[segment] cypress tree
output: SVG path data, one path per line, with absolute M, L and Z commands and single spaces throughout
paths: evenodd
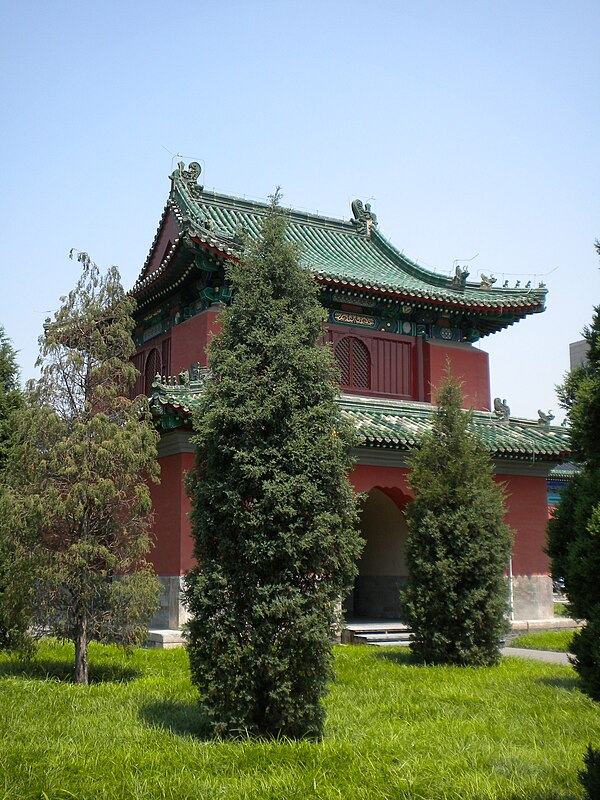
M 459 384 L 453 379 L 448 369 L 439 389 L 432 430 L 422 438 L 411 459 L 412 470 L 410 479 L 415 498 L 407 508 L 408 535 L 407 546 L 408 585 L 402 597 L 403 607 L 414 632 L 413 652 L 423 662 L 465 665 L 489 665 L 498 661 L 501 638 L 506 631 L 507 591 L 504 575 L 511 551 L 512 534 L 503 521 L 504 507 L 502 488 L 493 481 L 490 459 L 480 440 L 468 432 L 470 414 L 462 410 L 462 398 Z
M 23 398 L 19 384 L 19 372 L 16 359 L 16 352 L 10 340 L 5 333 L 4 329 L 0 324 L 0 473 L 4 469 L 13 427 L 13 414 L 23 406 Z
M 16 424 L 24 405 L 24 399 L 19 384 L 19 372 L 14 347 L 0 325 L 0 649 L 28 649 L 30 641 L 27 635 L 27 629 L 31 619 L 30 608 L 32 601 L 32 590 L 27 588 L 25 569 L 26 559 L 22 558 L 25 554 L 15 550 L 10 531 L 15 522 L 11 492 L 6 484 L 5 468 Z
M 563 577 L 572 615 L 586 620 L 585 626 L 574 634 L 572 651 L 575 656 L 574 666 L 580 676 L 583 690 L 596 700 L 600 700 L 600 585 L 598 579 L 600 572 L 600 306 L 595 308 L 591 325 L 584 329 L 583 334 L 589 346 L 587 364 L 570 372 L 558 390 L 560 403 L 567 412 L 567 418 L 570 424 L 573 457 L 581 465 L 581 470 L 570 482 L 562 494 L 561 501 L 548 525 L 548 552 L 551 558 L 553 575 Z M 600 254 L 600 244 L 596 242 L 596 248 Z
M 300 264 L 298 247 L 285 239 L 287 221 L 275 195 L 259 239 L 246 243 L 242 262 L 230 265 L 228 277 L 235 294 L 232 305 L 222 311 L 222 330 L 209 347 L 210 376 L 195 421 L 196 465 L 187 482 L 192 502 L 192 526 L 198 567 L 187 576 L 187 601 L 192 617 L 189 624 L 188 645 L 192 675 L 217 735 L 238 736 L 249 735 L 319 738 L 324 724 L 323 698 L 331 675 L 331 635 L 340 598 L 350 590 L 360 549 L 355 499 L 347 474 L 351 466 L 350 451 L 356 434 L 342 418 L 336 400 L 338 389 L 330 348 L 321 343 L 323 314 L 312 277 Z

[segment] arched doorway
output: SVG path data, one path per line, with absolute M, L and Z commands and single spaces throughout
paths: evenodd
M 407 579 L 407 570 L 405 560 L 405 549 L 407 530 L 403 509 L 408 499 L 401 491 L 376 487 L 369 492 L 361 514 L 361 531 L 366 543 L 358 565 L 359 573 L 355 581 L 355 588 L 346 605 L 347 611 L 349 615 L 381 619 L 400 619 L 400 592 Z

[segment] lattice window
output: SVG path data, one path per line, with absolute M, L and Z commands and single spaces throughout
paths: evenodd
M 342 376 L 341 385 L 347 387 L 369 389 L 371 385 L 371 361 L 368 349 L 364 343 L 356 337 L 345 337 L 336 343 L 334 353 L 341 370 Z
M 344 338 L 337 343 L 334 353 L 342 374 L 341 383 L 342 385 L 346 386 L 350 385 L 350 338 Z
M 155 379 L 156 373 L 160 374 L 162 367 L 161 354 L 157 348 L 153 348 L 147 355 L 144 374 L 145 378 L 144 382 L 145 384 L 145 394 L 150 395 L 152 390 L 152 384 Z

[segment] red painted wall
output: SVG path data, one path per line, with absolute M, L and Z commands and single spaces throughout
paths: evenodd
M 158 240 L 153 246 L 151 259 L 145 272 L 144 277 L 155 271 L 162 262 L 168 251 L 170 246 L 179 235 L 179 227 L 171 212 L 168 211 L 158 234 Z
M 544 477 L 497 475 L 494 479 L 506 485 L 506 499 L 507 511 L 505 520 L 516 532 L 513 554 L 513 574 L 518 575 L 545 575 L 549 573 L 549 560 L 544 551 L 546 539 L 547 505 L 546 482 Z M 413 495 L 408 481 L 409 469 L 400 467 L 386 467 L 363 465 L 357 465 L 349 477 L 357 492 L 366 493 L 376 487 L 385 492 L 402 509 Z
M 365 465 L 357 464 L 350 475 L 350 480 L 356 491 L 360 493 L 366 493 L 376 487 L 388 494 L 399 506 L 403 506 L 412 495 L 408 480 L 409 469 L 405 467 L 390 467 Z
M 181 453 L 159 459 L 161 471 L 161 483 L 150 487 L 155 515 L 153 526 L 155 545 L 150 555 L 150 559 L 159 575 L 170 576 L 182 574 L 192 566 L 193 562 L 189 517 L 190 501 L 186 494 L 183 478 L 185 472 L 193 467 L 194 454 L 190 453 Z
M 174 327 L 171 332 L 171 373 L 175 375 L 184 369 L 188 369 L 194 363 L 199 362 L 201 366 L 207 366 L 206 348 L 213 334 L 217 334 L 220 328 L 219 318 L 219 306 L 214 306 Z
M 150 558 L 159 575 L 179 575 L 190 569 L 194 563 L 189 517 L 190 501 L 186 494 L 183 477 L 185 472 L 193 468 L 194 455 L 190 452 L 160 458 L 161 484 L 150 486 L 156 516 L 153 527 L 155 545 Z M 499 475 L 494 479 L 506 485 L 507 501 L 506 521 L 516 532 L 513 554 L 513 575 L 546 575 L 549 571 L 549 558 L 545 555 L 547 508 L 545 477 Z M 409 469 L 405 467 L 391 467 L 356 465 L 349 478 L 357 492 L 367 493 L 376 487 L 383 490 L 402 510 L 413 495 L 408 481 Z
M 547 500 L 546 479 L 542 477 L 499 475 L 494 479 L 506 485 L 507 509 L 505 520 L 516 532 L 516 536 L 513 551 L 513 575 L 549 575 L 549 557 L 543 552 L 546 544 Z
M 438 343 L 431 340 L 424 343 L 425 376 L 426 386 L 426 400 L 434 403 L 436 388 L 442 379 L 448 359 L 454 376 L 463 382 L 462 390 L 466 408 L 472 407 L 478 410 L 491 410 L 490 397 L 489 358 L 487 353 L 467 345 L 454 345 L 447 343 Z

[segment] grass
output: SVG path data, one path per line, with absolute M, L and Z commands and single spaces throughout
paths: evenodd
M 560 602 L 555 602 L 553 605 L 553 612 L 555 617 L 569 617 L 570 615 L 569 608 L 569 604 Z
M 328 720 L 323 743 L 276 741 L 218 742 L 207 737 L 206 723 L 191 685 L 185 651 L 136 651 L 129 657 L 112 647 L 91 647 L 91 686 L 74 686 L 67 680 L 73 655 L 68 645 L 44 644 L 38 660 L 29 666 L 0 655 L 0 800 L 57 800 L 103 798 L 176 798 L 180 800 L 298 800 L 307 798 L 393 800 L 572 800 L 583 796 L 577 777 L 587 743 L 600 741 L 600 706 L 580 693 L 573 668 L 508 658 L 495 668 L 477 669 L 414 666 L 407 651 L 389 648 L 337 647 L 335 656 L 338 676 L 327 699 Z
M 510 646 L 531 649 L 535 649 L 559 652 L 568 652 L 571 645 L 574 632 L 573 630 L 558 630 L 554 631 L 543 631 L 521 634 L 511 641 Z

